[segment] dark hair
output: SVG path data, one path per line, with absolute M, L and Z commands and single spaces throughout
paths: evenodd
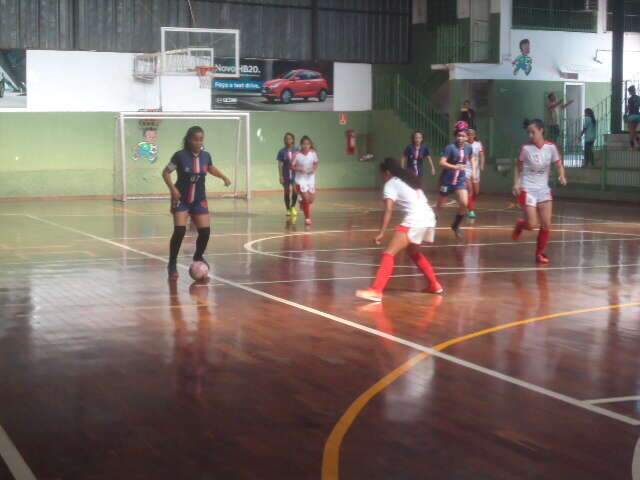
M 522 49 L 523 45 L 527 44 L 531 44 L 530 43 L 529 39 L 522 39 L 519 44 L 519 48 Z
M 315 150 L 315 146 L 313 142 L 309 136 L 305 135 L 300 139 L 300 144 L 301 146 L 304 141 L 309 141 L 311 145 L 311 149 Z
M 149 132 L 157 132 L 157 128 L 153 127 L 145 127 L 143 131 L 143 136 L 144 136 Z
M 539 119 L 534 119 L 530 120 L 526 118 L 523 122 L 523 128 L 526 129 L 531 125 L 533 125 L 540 129 L 544 131 L 545 130 L 545 126 L 543 121 Z
M 204 130 L 199 126 L 193 126 L 188 129 L 186 134 L 183 140 L 183 147 L 186 151 L 191 149 L 191 143 L 192 139 L 196 134 L 200 133 L 204 134 Z
M 424 133 L 420 130 L 416 130 L 412 133 L 411 138 L 411 142 L 414 143 L 415 139 L 415 137 L 417 134 L 421 134 L 422 136 L 422 143 L 424 143 L 424 137 L 425 137 Z
M 392 176 L 397 177 L 413 189 L 418 189 L 422 188 L 421 179 L 417 176 L 402 167 L 399 161 L 393 158 L 387 157 L 380 165 L 380 170 L 383 172 L 389 172 Z
M 597 125 L 597 121 L 595 117 L 594 111 L 590 108 L 585 108 L 585 110 L 584 112 L 586 117 L 590 117 L 593 123 L 594 127 L 598 126 Z
M 283 137 L 283 140 L 286 145 L 286 138 L 289 136 L 291 136 L 293 140 L 293 141 L 295 145 L 295 136 L 294 134 L 290 132 L 286 132 Z
M 628 87 L 628 91 L 631 92 L 635 92 L 636 90 L 636 89 L 635 85 L 632 85 Z

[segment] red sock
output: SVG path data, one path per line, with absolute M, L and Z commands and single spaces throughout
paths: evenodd
M 301 204 L 304 214 L 305 218 L 310 218 L 311 214 L 311 204 L 307 203 L 309 202 L 303 201 L 305 202 L 301 202 Z
M 431 285 L 432 284 L 437 283 L 437 278 L 434 271 L 432 266 L 427 258 L 421 253 L 417 253 L 411 256 L 411 258 L 418 267 L 423 273 Z
M 550 230 L 546 229 L 540 228 L 537 240 L 536 256 L 541 254 L 545 252 L 547 244 L 549 240 Z
M 477 198 L 476 194 L 472 192 L 469 196 L 468 208 L 470 211 L 474 211 L 475 210 L 476 202 L 476 198 Z
M 387 253 L 383 253 L 378 271 L 374 282 L 371 288 L 379 293 L 383 292 L 393 272 L 394 266 L 394 256 Z

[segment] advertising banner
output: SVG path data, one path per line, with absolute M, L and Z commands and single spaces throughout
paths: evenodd
M 27 108 L 26 85 L 26 50 L 14 49 L 0 49 L 0 108 Z
M 316 63 L 273 60 L 263 60 L 241 59 L 240 78 L 235 79 L 223 78 L 214 78 L 212 85 L 212 109 L 227 109 L 273 111 L 333 111 L 333 63 L 329 62 Z M 215 61 L 219 73 L 230 67 L 224 65 L 224 61 Z

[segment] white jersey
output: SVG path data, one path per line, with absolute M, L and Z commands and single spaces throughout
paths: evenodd
M 521 188 L 526 191 L 532 191 L 544 189 L 548 189 L 550 171 L 552 163 L 557 163 L 561 161 L 561 157 L 555 144 L 551 142 L 547 142 L 540 148 L 532 144 L 527 144 L 522 146 L 519 158 L 519 162 L 521 167 Z
M 426 197 L 422 189 L 414 189 L 397 177 L 393 177 L 385 183 L 383 195 L 385 199 L 391 199 L 405 215 L 401 225 L 411 228 L 430 228 L 435 227 L 435 216 L 433 211 L 429 205 Z
M 300 151 L 297 152 L 294 158 L 296 175 L 295 176 L 295 182 L 301 192 L 306 192 L 315 193 L 315 178 L 314 167 L 319 161 L 317 154 L 314 150 L 310 150 L 306 155 Z
M 484 152 L 482 143 L 480 141 L 476 140 L 471 144 L 474 156 L 475 155 L 479 160 L 480 153 Z
M 481 142 L 477 140 L 470 144 L 472 150 L 472 154 L 474 158 L 475 156 L 477 168 L 476 169 L 477 177 L 479 173 L 480 163 L 480 153 L 483 152 L 483 147 Z M 466 174 L 468 180 L 472 180 L 473 171 L 473 167 L 472 162 L 467 162 L 465 166 L 465 170 Z

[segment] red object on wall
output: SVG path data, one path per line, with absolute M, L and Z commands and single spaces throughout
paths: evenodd
M 357 146 L 356 139 L 356 134 L 354 130 L 350 129 L 346 131 L 346 153 L 349 155 L 355 155 Z

